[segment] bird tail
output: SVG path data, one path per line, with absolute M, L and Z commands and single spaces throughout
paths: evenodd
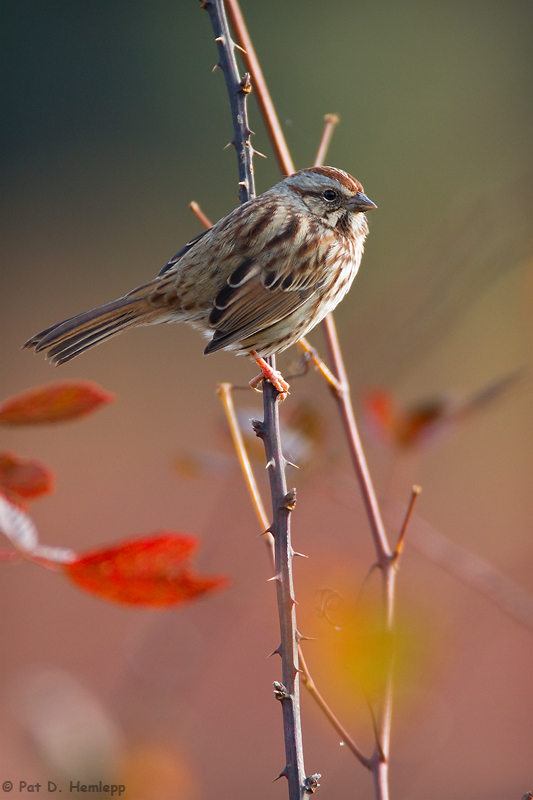
M 77 315 L 38 333 L 24 344 L 24 348 L 32 348 L 37 352 L 44 351 L 51 364 L 58 365 L 66 362 L 90 348 L 119 333 L 129 327 L 165 321 L 169 316 L 149 303 L 148 298 L 155 281 L 151 281 L 125 296 L 114 301 Z

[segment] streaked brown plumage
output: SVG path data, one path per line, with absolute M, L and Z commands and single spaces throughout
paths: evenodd
M 162 322 L 187 321 L 211 337 L 204 353 L 227 348 L 258 356 L 267 356 L 282 351 L 297 341 L 334 309 L 347 292 L 358 270 L 368 229 L 364 212 L 376 207 L 364 194 L 360 183 L 343 171 L 330 167 L 316 167 L 297 172 L 261 195 L 238 208 L 189 242 L 169 261 L 156 278 L 115 301 L 75 316 L 32 337 L 24 346 L 44 353 L 53 364 L 61 364 L 128 327 Z

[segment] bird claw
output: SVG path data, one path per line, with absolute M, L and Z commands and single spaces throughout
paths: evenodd
M 271 367 L 262 357 L 253 357 L 261 370 L 261 373 L 249 382 L 250 387 L 257 391 L 261 391 L 258 387 L 264 380 L 268 380 L 272 384 L 279 394 L 278 396 L 279 402 L 283 402 L 286 398 L 290 387 L 288 382 L 284 379 L 280 371 Z

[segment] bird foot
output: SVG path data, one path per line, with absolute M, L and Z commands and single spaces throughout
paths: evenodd
M 272 367 L 262 358 L 253 352 L 251 353 L 262 372 L 248 383 L 252 389 L 259 391 L 258 386 L 265 380 L 269 380 L 279 394 L 279 401 L 283 402 L 286 398 L 290 387 L 288 382 L 284 379 L 280 371 Z

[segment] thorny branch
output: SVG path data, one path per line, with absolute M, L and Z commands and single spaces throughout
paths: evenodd
M 281 449 L 277 392 L 270 382 L 263 381 L 264 421 L 255 423 L 255 431 L 264 442 L 271 488 L 273 518 L 270 530 L 274 539 L 275 571 L 281 639 L 279 650 L 282 660 L 283 692 L 276 688 L 276 694 L 282 705 L 286 760 L 286 764 L 281 774 L 287 778 L 290 800 L 300 800 L 317 789 L 319 776 L 305 777 L 300 723 L 298 646 L 292 568 L 293 553 L 290 536 L 290 516 L 295 504 L 295 492 L 287 492 L 285 477 L 286 462 Z M 227 86 L 234 125 L 234 137 L 232 142 L 238 153 L 240 199 L 242 204 L 255 195 L 252 164 L 253 152 L 247 118 L 246 99 L 252 88 L 249 73 L 240 80 L 234 52 L 235 46 L 228 29 L 223 0 L 203 0 L 202 5 L 209 13 L 219 51 L 219 66 L 223 71 Z M 266 360 L 275 368 L 275 357 Z
M 253 168 L 253 156 L 254 152 L 250 139 L 251 131 L 248 125 L 247 108 L 247 98 L 251 90 L 250 77 L 247 72 L 241 80 L 234 52 L 236 45 L 231 36 L 224 10 L 223 0 L 201 0 L 201 7 L 209 13 L 218 49 L 219 59 L 217 65 L 223 72 L 228 92 L 234 129 L 234 135 L 231 143 L 235 148 L 237 152 L 239 179 L 239 197 L 241 204 L 255 196 L 255 190 Z

